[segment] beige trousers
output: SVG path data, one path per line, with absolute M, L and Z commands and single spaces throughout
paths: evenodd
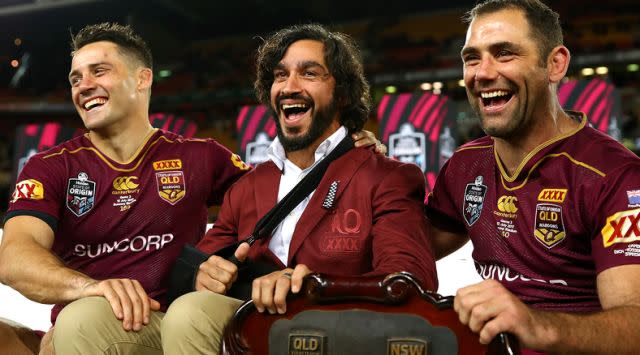
M 149 324 L 139 331 L 124 331 L 121 321 L 116 318 L 107 300 L 102 297 L 90 297 L 75 301 L 65 307 L 58 317 L 54 331 L 54 346 L 56 354 L 65 355 L 81 354 L 120 355 L 131 354 L 144 355 L 179 354 L 215 354 L 219 352 L 221 339 L 224 327 L 242 301 L 206 291 L 189 293 L 175 300 L 165 314 L 161 312 L 152 312 Z

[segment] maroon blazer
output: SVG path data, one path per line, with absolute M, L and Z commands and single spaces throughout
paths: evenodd
M 315 272 L 344 276 L 381 275 L 402 271 L 409 271 L 420 280 L 424 288 L 436 291 L 438 284 L 434 258 L 427 235 L 426 220 L 423 211 L 425 188 L 424 176 L 417 166 L 396 161 L 362 148 L 355 148 L 336 160 L 330 165 L 298 222 L 291 241 L 287 266 L 292 267 L 299 263 L 304 264 Z M 227 192 L 216 222 L 196 247 L 210 254 L 247 237 L 252 233 L 259 218 L 264 215 L 276 204 L 281 172 L 273 162 L 269 161 L 258 166 L 237 181 Z M 270 237 L 257 241 L 251 248 L 249 257 L 255 261 L 269 262 L 284 268 L 282 263 L 268 248 Z M 324 208 L 323 203 L 333 181 L 338 181 L 338 188 L 332 208 Z

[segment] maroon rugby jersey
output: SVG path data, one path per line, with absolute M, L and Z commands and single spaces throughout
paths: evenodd
M 444 166 L 428 199 L 427 214 L 434 225 L 446 230 L 469 235 L 474 245 L 473 257 L 481 277 L 496 279 L 525 302 L 539 309 L 579 312 L 601 310 L 596 287 L 596 275 L 605 269 L 624 264 L 640 263 L 640 159 L 611 138 L 585 125 L 586 117 L 576 113 L 568 112 L 583 123 L 574 132 L 544 143 L 529 153 L 512 177 L 508 175 L 496 157 L 492 138 L 484 137 L 462 146 Z
M 241 176 L 248 168 L 239 157 L 211 139 L 186 139 L 173 133 L 157 130 L 128 163 L 122 165 L 105 156 L 84 135 L 31 157 L 19 176 L 6 219 L 19 215 L 32 215 L 40 218 L 49 224 L 56 234 L 52 249 L 68 266 L 99 280 L 111 278 L 129 278 L 138 280 L 150 296 L 165 306 L 166 279 L 171 266 L 185 244 L 197 242 L 204 233 L 207 220 L 207 206 L 220 204 L 227 188 Z M 52 322 L 62 307 L 58 304 L 52 311 Z

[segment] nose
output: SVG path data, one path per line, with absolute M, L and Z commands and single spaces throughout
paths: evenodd
M 479 64 L 476 69 L 475 75 L 474 77 L 475 81 L 482 81 L 495 80 L 498 76 L 498 72 L 495 65 L 495 61 L 491 58 L 486 56 L 481 59 Z
M 294 74 L 290 74 L 287 78 L 281 91 L 283 95 L 288 95 L 301 92 L 301 88 L 298 76 Z
M 83 77 L 79 79 L 79 82 L 72 88 L 76 91 L 81 95 L 84 95 L 92 90 L 96 87 L 95 82 L 90 76 L 83 76 Z

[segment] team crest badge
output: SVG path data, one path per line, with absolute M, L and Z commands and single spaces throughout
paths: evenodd
M 419 166 L 424 173 L 427 167 L 426 156 L 426 138 L 424 132 L 416 132 L 412 124 L 408 123 L 402 124 L 398 133 L 391 134 L 389 137 L 389 157 L 402 162 L 415 164 Z
M 552 248 L 563 240 L 566 235 L 563 222 L 562 207 L 556 204 L 544 203 L 539 203 L 536 207 L 536 214 L 534 235 L 540 242 L 548 248 Z
M 68 180 L 67 196 L 66 201 L 66 205 L 69 210 L 77 216 L 79 217 L 91 210 L 95 202 L 96 182 L 89 180 L 88 176 L 85 172 L 80 172 L 77 178 L 72 178 Z
M 185 196 L 185 178 L 182 171 L 170 171 L 166 172 L 156 172 L 156 178 L 159 196 L 166 201 L 173 205 L 175 204 Z
M 483 176 L 476 176 L 474 183 L 467 184 L 465 189 L 463 209 L 463 215 L 465 220 L 469 226 L 473 225 L 480 217 L 487 188 L 483 183 Z

